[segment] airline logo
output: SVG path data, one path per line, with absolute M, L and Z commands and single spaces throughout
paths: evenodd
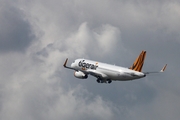
M 146 51 L 142 51 L 141 53 L 136 59 L 133 64 L 129 69 L 141 72 L 142 70 L 142 69 L 146 55 Z
M 92 69 L 96 70 L 98 66 L 98 63 L 94 64 L 91 64 L 84 61 L 86 60 L 81 60 L 78 64 L 79 67 L 82 67 L 82 70 L 91 69 Z

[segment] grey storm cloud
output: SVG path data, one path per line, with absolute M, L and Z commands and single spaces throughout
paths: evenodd
M 180 98 L 179 65 L 180 37 L 179 33 L 180 29 L 180 4 L 178 0 L 170 1 L 164 1 L 160 0 L 156 1 L 136 0 L 112 0 L 68 0 L 38 0 L 26 1 L 17 0 L 15 1 L 9 0 L 7 1 L 0 1 L 0 52 L 0 119 L 5 120 L 50 120 L 72 120 L 90 120 L 94 119 L 99 120 L 117 120 L 121 119 L 132 120 L 144 119 L 149 120 L 155 119 L 162 120 L 176 119 L 180 118 L 179 112 L 180 110 Z M 98 84 L 95 78 L 90 76 L 87 80 L 79 80 L 73 76 L 74 72 L 63 68 L 63 64 L 66 58 L 69 58 L 68 66 L 75 58 L 86 58 L 127 67 L 131 66 L 133 62 L 141 50 L 147 50 L 147 55 L 143 71 L 153 71 L 160 70 L 163 65 L 167 63 L 167 70 L 161 74 L 150 75 L 145 78 L 133 81 L 124 82 L 120 81 L 109 84 Z
M 31 26 L 29 22 L 25 20 L 25 18 L 22 11 L 17 8 L 16 8 L 13 6 L 5 6 L 1 5 L 1 10 L 0 19 L 1 17 L 0 24 L 0 44 L 0 51 L 3 52 L 13 51 L 17 51 L 21 52 L 25 50 L 29 45 L 35 37 L 32 32 L 31 30 Z

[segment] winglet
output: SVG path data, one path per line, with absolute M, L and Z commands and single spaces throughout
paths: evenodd
M 63 66 L 66 67 L 68 66 L 66 66 L 68 59 L 68 57 L 65 61 Z
M 161 70 L 160 72 L 164 72 L 167 66 L 167 63 Z

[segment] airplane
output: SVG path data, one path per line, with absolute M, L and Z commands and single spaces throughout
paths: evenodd
M 97 82 L 100 83 L 110 83 L 113 81 L 126 81 L 138 79 L 146 77 L 147 74 L 154 73 L 161 73 L 165 71 L 167 64 L 159 71 L 151 72 L 142 72 L 142 69 L 146 55 L 146 51 L 142 51 L 138 57 L 136 59 L 131 67 L 127 68 L 119 66 L 112 65 L 100 62 L 90 60 L 86 59 L 77 59 L 72 63 L 70 67 L 67 66 L 68 58 L 65 61 L 63 66 L 68 69 L 71 69 L 75 71 L 74 74 L 75 77 L 81 79 L 87 79 L 89 74 L 97 78 Z

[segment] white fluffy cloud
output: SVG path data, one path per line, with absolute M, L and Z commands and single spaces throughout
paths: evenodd
M 104 55 L 113 51 L 112 46 L 116 44 L 119 38 L 120 33 L 118 29 L 110 25 L 103 25 L 103 27 L 97 27 L 94 29 L 99 29 L 98 31 L 89 28 L 88 23 L 82 23 L 77 30 L 75 30 L 69 33 L 68 34 L 61 29 L 61 24 L 54 19 L 51 20 L 52 24 L 48 24 L 47 18 L 54 11 L 49 11 L 49 14 L 41 15 L 39 11 L 26 11 L 27 8 L 21 8 L 25 14 L 24 18 L 30 22 L 32 30 L 36 37 L 34 41 L 26 48 L 26 52 L 24 53 L 12 51 L 8 53 L 1 54 L 1 91 L 1 119 L 30 119 L 28 120 L 37 119 L 83 119 L 92 119 L 90 118 L 99 119 L 109 119 L 113 118 L 113 106 L 110 102 L 106 101 L 99 95 L 95 95 L 84 88 L 77 85 L 73 88 L 67 88 L 63 86 L 65 83 L 61 81 L 69 78 L 63 77 L 66 73 L 62 66 L 65 58 L 67 57 L 71 58 L 79 56 L 83 57 L 88 57 L 87 53 L 90 49 L 95 52 L 100 50 L 103 49 L 105 50 L 100 52 Z M 37 6 L 40 9 L 47 11 L 43 6 Z M 33 9 L 37 10 L 35 5 Z M 67 35 L 63 35 L 64 32 Z M 96 57 L 99 53 L 97 52 Z

